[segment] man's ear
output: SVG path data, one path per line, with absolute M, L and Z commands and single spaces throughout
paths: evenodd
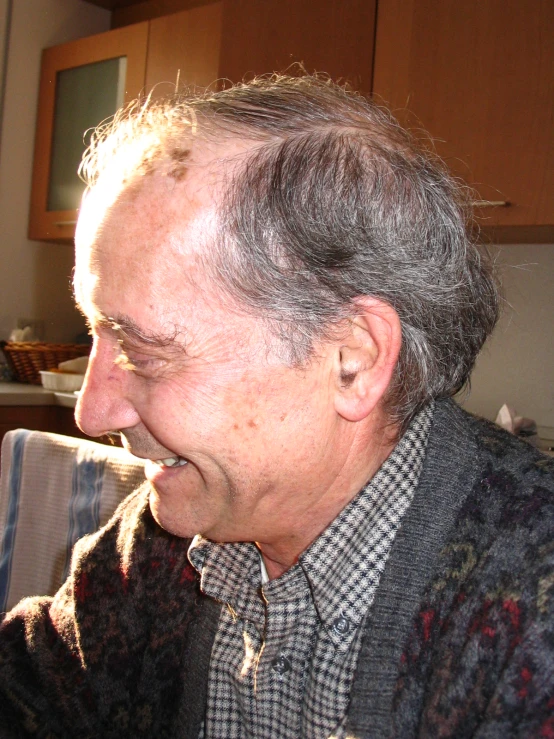
M 351 320 L 349 332 L 337 344 L 335 387 L 335 408 L 338 414 L 349 421 L 360 421 L 370 414 L 385 394 L 389 386 L 396 366 L 401 345 L 401 324 L 397 313 L 388 303 L 369 297 L 362 297 L 355 300 L 359 313 Z

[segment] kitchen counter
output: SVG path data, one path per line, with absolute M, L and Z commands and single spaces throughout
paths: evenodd
M 46 390 L 41 386 L 33 385 L 25 383 L 13 382 L 0 382 L 0 406 L 61 406 L 75 408 L 77 396 L 73 393 L 62 393 Z

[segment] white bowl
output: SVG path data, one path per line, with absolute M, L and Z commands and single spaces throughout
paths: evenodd
M 85 375 L 83 374 L 67 373 L 47 371 L 40 371 L 41 379 L 43 387 L 46 389 L 59 392 L 73 392 L 80 389 L 83 383 Z

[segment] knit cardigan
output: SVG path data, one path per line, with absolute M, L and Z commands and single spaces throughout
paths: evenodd
M 552 460 L 489 423 L 471 417 L 449 401 L 437 402 L 423 472 L 413 501 L 398 532 L 367 620 L 347 717 L 351 737 L 554 737 L 554 472 Z M 201 594 L 196 573 L 187 560 L 188 541 L 163 532 L 150 515 L 146 489 L 140 489 L 125 500 L 107 526 L 77 543 L 70 577 L 55 597 L 25 599 L 4 618 L 0 632 L 0 737 L 197 737 L 205 709 L 210 655 L 221 606 Z

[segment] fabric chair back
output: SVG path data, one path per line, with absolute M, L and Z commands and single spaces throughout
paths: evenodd
M 122 499 L 144 481 L 143 462 L 120 448 L 51 433 L 18 429 L 6 433 L 2 441 L 0 493 L 0 612 L 11 609 L 22 597 L 37 595 L 53 595 L 66 577 L 74 543 L 81 537 L 96 530 L 107 522 Z

